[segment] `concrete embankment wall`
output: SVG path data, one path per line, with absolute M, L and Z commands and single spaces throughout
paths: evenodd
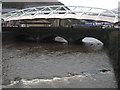
M 110 37 L 109 40 L 108 53 L 109 54 L 112 65 L 113 65 L 116 76 L 116 78 L 118 81 L 118 87 L 119 89 L 118 90 L 120 89 L 120 31 L 116 31 L 112 32 L 109 36 Z

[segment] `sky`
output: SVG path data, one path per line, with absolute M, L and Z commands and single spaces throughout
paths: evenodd
M 15 1 L 20 2 L 55 2 L 59 1 L 68 6 L 82 6 L 95 7 L 107 9 L 111 9 L 118 8 L 118 3 L 120 0 L 0 0 L 0 1 L 5 2 L 9 2 L 7 1 L 12 2 L 17 2 Z
M 95 7 L 107 9 L 111 9 L 118 8 L 118 3 L 120 0 L 57 0 L 68 6 L 82 6 Z

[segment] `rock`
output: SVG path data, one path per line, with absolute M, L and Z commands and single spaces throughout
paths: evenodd
M 19 81 L 23 78 L 19 77 L 16 77 L 15 79 L 14 77 L 14 81 Z
M 103 69 L 101 70 L 99 70 L 99 71 L 104 73 L 112 70 Z

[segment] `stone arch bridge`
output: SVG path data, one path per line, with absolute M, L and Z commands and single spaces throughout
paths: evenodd
M 31 28 L 25 27 L 3 27 L 3 41 L 5 40 L 9 40 L 9 39 L 13 40 L 22 39 L 30 38 L 35 41 L 40 42 L 50 42 L 54 40 L 57 36 L 61 37 L 68 41 L 68 43 L 81 43 L 83 38 L 87 37 L 91 37 L 95 38 L 99 40 L 105 45 L 107 45 L 109 41 L 109 35 L 112 31 L 116 30 L 114 29 L 107 28 L 103 29 L 100 27 L 92 27 L 88 26 L 90 27 L 73 28 L 59 27 L 29 27 Z

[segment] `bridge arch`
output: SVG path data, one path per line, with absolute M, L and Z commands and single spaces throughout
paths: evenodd
M 42 37 L 40 41 L 43 42 L 56 42 L 67 43 L 68 42 L 68 38 L 64 37 L 65 36 L 55 35 L 50 35 Z
M 88 43 L 100 45 L 104 45 L 104 42 L 98 39 L 99 38 L 91 37 L 84 37 L 82 40 L 83 43 Z
M 101 43 L 102 45 L 106 45 L 107 43 L 106 39 L 107 40 L 105 37 L 90 36 L 83 36 L 85 37 L 80 37 L 75 40 L 74 43 L 76 43 L 80 44 L 84 43 L 84 39 L 89 38 L 89 40 L 91 40 L 91 38 L 94 39 L 95 42 L 99 44 Z M 92 41 L 88 41 L 90 42 Z
M 65 38 L 58 36 L 56 38 L 55 36 L 55 41 L 63 43 L 68 43 L 68 39 L 67 41 Z
M 17 35 L 16 34 L 15 39 L 17 41 L 34 41 L 34 39 L 33 35 L 29 34 L 22 33 Z

